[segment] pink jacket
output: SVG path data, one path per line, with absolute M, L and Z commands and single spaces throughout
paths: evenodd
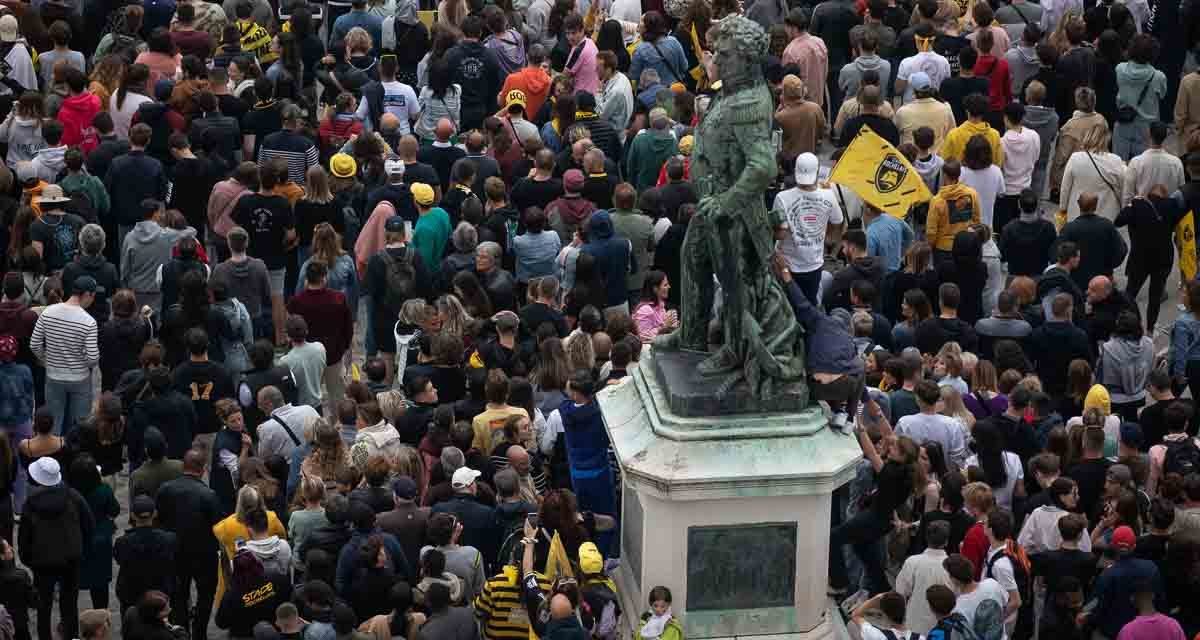
M 368 259 L 376 253 L 383 249 L 386 244 L 385 225 L 388 219 L 397 215 L 395 207 L 389 202 L 384 200 L 377 205 L 359 234 L 355 246 L 356 265 L 360 279 L 365 277 Z
M 632 318 L 637 328 L 639 337 L 644 345 L 650 343 L 657 335 L 666 322 L 667 310 L 663 303 L 651 304 L 647 302 L 642 302 L 635 308 Z
M 586 91 L 594 95 L 599 93 L 600 83 L 597 67 L 597 60 L 598 48 L 590 38 L 585 38 L 581 46 L 581 51 L 567 70 L 574 76 L 574 86 L 577 91 Z
M 232 212 L 239 199 L 250 192 L 245 186 L 231 178 L 215 184 L 209 199 L 207 211 L 208 224 L 211 230 L 217 235 L 224 238 L 235 225 L 231 218 Z

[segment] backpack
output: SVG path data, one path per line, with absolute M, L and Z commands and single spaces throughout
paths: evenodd
M 132 65 L 138 54 L 139 41 L 132 35 L 112 33 L 113 37 L 107 55 L 116 55 L 120 57 L 125 61 L 127 65 Z
M 930 640 L 979 640 L 972 628 L 967 625 L 965 618 L 961 613 L 956 612 L 939 621 L 930 631 L 926 637 Z
M 397 258 L 385 249 L 382 255 L 386 270 L 386 289 L 384 297 L 384 304 L 389 309 L 398 309 L 416 294 L 416 274 L 413 262 L 414 250 L 406 247 L 403 255 Z
M 33 508 L 27 502 L 21 524 L 22 528 L 28 527 L 31 536 L 36 535 L 36 543 L 30 538 L 29 557 L 22 557 L 22 561 L 32 568 L 65 566 L 82 558 L 83 543 L 80 522 L 79 505 L 71 494 L 72 490 L 62 487 L 54 487 L 46 490 L 66 492 L 64 509 L 56 514 L 48 514 Z
M 1032 631 L 1033 615 L 1033 584 L 1029 561 L 1022 548 L 1014 542 L 1010 541 L 1006 549 L 992 556 L 986 566 L 985 577 L 993 578 L 993 566 L 1002 558 L 1008 558 L 1013 569 L 1013 576 L 1022 602 L 1018 612 L 1015 635 L 1022 638 L 1020 631 L 1023 627 Z M 980 620 L 978 612 L 975 619 L 976 631 L 982 640 L 987 640 L 980 632 Z M 1000 633 L 1003 634 L 1004 618 L 1003 611 L 1000 611 Z
M 972 627 L 976 640 L 1002 640 L 1005 631 L 1004 622 L 1004 609 L 996 600 L 989 598 L 982 601 L 976 609 Z
M 1180 441 L 1166 442 L 1166 450 L 1163 463 L 1163 473 L 1178 473 L 1185 477 L 1191 473 L 1200 472 L 1200 449 L 1190 436 Z

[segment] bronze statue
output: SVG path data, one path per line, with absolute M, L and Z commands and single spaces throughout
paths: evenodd
M 761 70 L 767 52 L 768 36 L 758 24 L 742 16 L 729 16 L 717 23 L 712 57 L 707 63 L 709 78 L 720 83 L 719 92 L 697 127 L 690 174 L 702 201 L 687 231 L 682 249 L 680 329 L 654 340 L 654 349 L 707 351 L 707 330 L 715 300 L 714 274 L 721 287 L 723 299 L 719 320 L 724 340 L 722 346 L 699 366 L 702 376 L 726 375 L 719 388 L 722 395 L 744 380 L 758 398 L 771 398 L 781 386 L 805 380 L 803 335 L 782 288 L 770 271 L 774 237 L 763 195 L 777 171 L 770 136 L 773 102 Z

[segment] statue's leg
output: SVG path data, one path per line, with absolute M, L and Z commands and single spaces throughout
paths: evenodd
M 713 273 L 712 258 L 707 236 L 713 229 L 701 218 L 693 218 L 686 233 L 681 249 L 680 282 L 671 284 L 680 288 L 680 328 L 673 332 L 658 336 L 653 343 L 655 348 L 667 350 L 688 349 L 702 351 L 707 350 L 707 329 L 715 294 L 712 278 Z

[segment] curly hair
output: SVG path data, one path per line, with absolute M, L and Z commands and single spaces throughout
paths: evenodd
M 735 51 L 746 58 L 748 64 L 755 68 L 765 59 L 768 50 L 769 36 L 758 23 L 741 15 L 727 17 L 716 24 L 714 31 L 715 41 L 724 38 L 730 38 L 735 44 Z

